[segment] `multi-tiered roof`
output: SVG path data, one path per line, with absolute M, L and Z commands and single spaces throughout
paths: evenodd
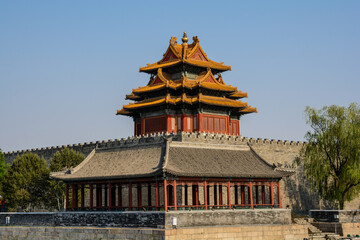
M 210 60 L 200 45 L 199 40 L 197 36 L 193 37 L 193 43 L 188 45 L 188 39 L 185 32 L 182 40 L 183 44 L 177 44 L 177 37 L 171 37 L 170 44 L 166 52 L 161 60 L 155 63 L 140 68 L 140 72 L 144 72 L 151 75 L 150 80 L 146 86 L 133 89 L 132 93 L 126 96 L 126 99 L 136 101 L 132 103 L 123 106 L 123 109 L 117 111 L 117 114 L 126 115 L 136 117 L 141 111 L 153 110 L 154 107 L 165 106 L 165 108 L 177 109 L 184 108 L 197 109 L 202 105 L 208 108 L 213 106 L 217 109 L 222 108 L 227 111 L 231 111 L 231 115 L 239 116 L 245 114 L 256 112 L 256 109 L 238 99 L 247 97 L 247 93 L 240 91 L 235 87 L 225 84 L 220 73 L 231 69 L 232 67 Z

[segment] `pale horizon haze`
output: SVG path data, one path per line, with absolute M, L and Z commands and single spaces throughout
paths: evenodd
M 0 0 L 0 147 L 4 152 L 18 150 L 124 138 L 133 135 L 133 120 L 128 117 L 114 115 L 126 102 L 125 95 L 130 94 L 133 88 L 146 85 L 150 76 L 140 72 L 138 68 L 160 60 L 168 47 L 171 36 L 176 36 L 181 43 L 182 34 L 186 30 L 191 44 L 193 36 L 198 36 L 202 47 L 210 59 L 231 66 L 232 70 L 222 74 L 224 82 L 248 93 L 247 104 L 258 108 L 258 113 L 246 115 L 240 120 L 240 134 L 245 137 L 298 141 L 304 141 L 304 135 L 309 129 L 305 122 L 304 113 L 306 105 L 317 108 L 332 104 L 347 106 L 352 102 L 360 103 L 360 1 L 216 1 L 97 1 L 93 0 L 61 1 L 20 0 L 12 1 Z

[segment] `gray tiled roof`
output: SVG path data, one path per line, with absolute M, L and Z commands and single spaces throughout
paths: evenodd
M 246 144 L 240 145 L 197 143 L 180 142 L 163 139 L 157 142 L 144 144 L 138 143 L 131 146 L 125 146 L 107 149 L 96 149 L 79 165 L 66 173 L 62 172 L 52 173 L 52 177 L 68 181 L 104 179 L 116 179 L 146 177 L 154 176 L 166 172 L 176 176 L 209 177 L 267 178 L 280 178 L 293 174 L 293 172 L 277 170 L 275 167 L 269 164 L 260 157 Z

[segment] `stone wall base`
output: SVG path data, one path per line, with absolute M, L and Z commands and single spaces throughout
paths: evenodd
M 342 228 L 343 236 L 347 236 L 348 234 L 353 235 L 360 235 L 360 223 L 342 223 Z
M 349 233 L 351 236 L 356 235 L 360 235 L 360 223 L 347 223 L 329 222 L 315 222 L 312 224 L 323 232 L 329 232 L 338 234 L 342 236 L 347 236 Z
M 152 239 L 156 240 L 197 239 L 249 239 L 253 240 L 257 239 L 262 240 L 302 240 L 309 237 L 306 225 L 289 224 L 285 225 L 230 226 L 202 227 L 189 228 L 169 229 L 134 228 L 107 228 L 85 227 L 22 227 L 18 226 L 8 227 L 0 227 L 0 239 L 5 240 L 15 239 L 19 240 L 46 239 L 65 239 L 69 240 L 100 239 Z

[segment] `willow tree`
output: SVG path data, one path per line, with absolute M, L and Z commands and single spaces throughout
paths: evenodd
M 303 148 L 299 159 L 299 163 L 303 164 L 305 175 L 310 181 L 312 188 L 316 190 L 322 199 L 327 200 L 342 209 L 344 208 L 344 202 L 352 200 L 359 195 L 360 189 L 360 108 L 358 104 L 352 103 L 348 108 L 334 105 L 330 106 L 326 106 L 319 110 L 307 106 L 305 111 L 307 124 L 309 124 L 312 130 L 307 132 L 305 136 L 308 143 Z

